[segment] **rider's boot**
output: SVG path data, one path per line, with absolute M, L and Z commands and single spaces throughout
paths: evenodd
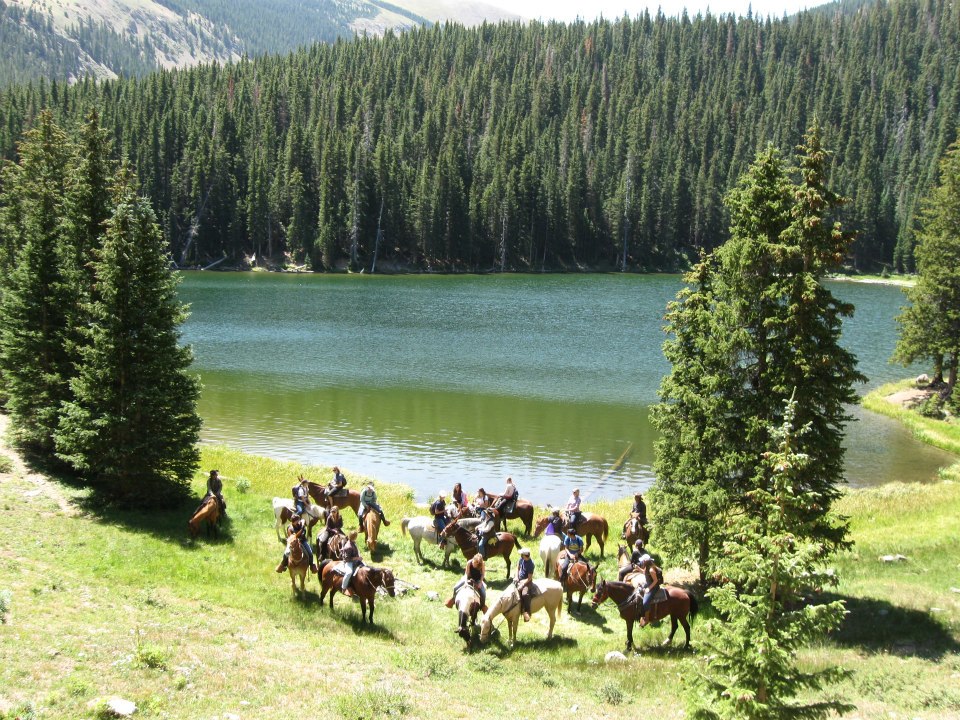
M 288 557 L 284 556 L 282 560 L 278 565 L 275 571 L 278 573 L 282 573 L 286 571 L 288 564 Z
M 380 515 L 382 522 L 383 526 L 390 526 L 390 521 L 386 520 L 385 514 L 381 513 Z
M 453 608 L 455 600 L 455 597 L 451 597 L 445 602 L 445 606 L 448 608 Z
M 310 564 L 310 568 L 312 573 L 316 574 L 318 572 L 318 568 L 315 562 Z

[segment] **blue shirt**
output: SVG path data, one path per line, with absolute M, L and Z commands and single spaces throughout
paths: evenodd
M 518 564 L 517 580 L 522 580 L 532 576 L 534 569 L 534 562 L 530 559 L 521 557 L 521 558 Z
M 583 550 L 584 542 L 582 538 L 576 535 L 571 536 L 567 534 L 564 538 L 563 543 L 564 549 L 573 550 L 580 554 Z

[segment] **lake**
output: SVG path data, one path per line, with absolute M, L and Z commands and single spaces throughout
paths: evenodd
M 199 409 L 204 421 L 203 440 L 275 458 L 330 465 L 412 486 L 419 501 L 460 481 L 471 496 L 479 486 L 500 493 L 507 475 L 512 475 L 523 495 L 539 503 L 563 503 L 575 485 L 588 497 L 620 497 L 651 486 L 654 432 L 647 415 L 668 365 L 661 352 L 663 311 L 682 285 L 678 275 L 589 275 L 389 276 L 187 272 L 180 287 L 181 299 L 192 307 L 182 335 L 193 346 L 203 387 Z M 917 442 L 898 423 L 855 409 L 859 421 L 848 426 L 847 482 L 854 485 L 930 480 L 953 456 Z M 830 288 L 858 309 L 844 328 L 844 343 L 856 352 L 870 387 L 917 372 L 887 363 L 896 340 L 895 317 L 905 300 L 900 289 L 893 286 L 836 282 Z

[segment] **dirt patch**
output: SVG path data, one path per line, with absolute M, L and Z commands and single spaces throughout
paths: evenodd
M 28 468 L 17 450 L 11 446 L 8 440 L 8 433 L 10 420 L 7 415 L 0 414 L 0 452 L 10 458 L 13 464 L 13 472 L 6 475 L 20 477 L 33 488 L 22 493 L 24 498 L 34 497 L 42 494 L 51 500 L 64 515 L 73 516 L 78 514 L 77 509 L 66 500 L 58 491 L 54 483 L 50 482 L 46 476 L 33 472 Z
M 905 408 L 909 408 L 914 407 L 928 398 L 932 395 L 934 391 L 930 389 L 918 388 L 910 388 L 885 397 L 884 400 L 892 404 Z

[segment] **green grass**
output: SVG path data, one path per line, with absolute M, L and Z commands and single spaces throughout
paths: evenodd
M 912 379 L 884 385 L 871 392 L 862 399 L 863 406 L 869 410 L 895 419 L 905 425 L 921 441 L 960 456 L 960 422 L 955 418 L 946 421 L 927 418 L 912 410 L 890 402 L 886 398 L 897 392 L 917 387 Z
M 659 717 L 682 717 L 680 677 L 690 653 L 659 650 L 665 627 L 636 631 L 642 652 L 624 664 L 605 665 L 604 654 L 624 647 L 624 626 L 611 603 L 573 617 L 564 609 L 552 640 L 545 641 L 546 616 L 521 625 L 513 651 L 497 637 L 487 646 L 466 650 L 454 633 L 455 612 L 427 599 L 428 590 L 444 598 L 462 570 L 463 557 L 452 570 L 440 569 L 440 550 L 426 546 L 427 565 L 415 563 L 409 538 L 401 536 L 399 518 L 425 512 L 414 505 L 409 488 L 377 482 L 378 493 L 392 524 L 381 533 L 382 549 L 374 560 L 421 589 L 400 597 L 378 601 L 374 628 L 361 624 L 359 606 L 338 596 L 334 610 L 319 606 L 315 579 L 304 601 L 291 594 L 289 579 L 272 572 L 283 550 L 273 529 L 272 496 L 286 497 L 298 473 L 325 480 L 330 471 L 204 447 L 202 468 L 220 468 L 230 515 L 219 538 L 188 542 L 185 521 L 190 511 L 121 514 L 94 506 L 85 491 L 56 483 L 67 503 L 63 509 L 46 494 L 25 494 L 36 485 L 14 474 L 0 477 L 0 590 L 9 591 L 7 622 L 0 629 L 0 717 L 81 718 L 94 716 L 100 700 L 116 695 L 135 701 L 142 718 L 211 718 L 230 713 L 246 718 L 289 718 L 291 713 L 313 718 L 537 717 L 578 706 L 577 717 L 632 718 L 642 714 L 656 697 Z M 835 559 L 842 583 L 836 591 L 850 602 L 851 616 L 838 636 L 803 653 L 804 664 L 820 667 L 841 663 L 852 670 L 852 677 L 831 691 L 860 706 L 859 717 L 888 718 L 891 711 L 926 718 L 960 717 L 956 676 L 960 669 L 960 597 L 948 589 L 960 586 L 960 485 L 943 483 L 920 486 L 896 486 L 847 494 L 839 507 L 850 516 L 856 548 Z M 591 503 L 589 508 L 611 519 L 612 534 L 600 572 L 610 578 L 615 572 L 616 537 L 631 500 Z M 495 558 L 489 565 L 492 596 L 505 586 L 503 562 Z M 878 555 L 899 552 L 910 560 L 887 566 Z M 193 484 L 198 493 L 204 488 L 206 470 L 198 471 Z M 365 480 L 348 472 L 352 488 Z M 694 644 L 702 626 L 694 622 Z

